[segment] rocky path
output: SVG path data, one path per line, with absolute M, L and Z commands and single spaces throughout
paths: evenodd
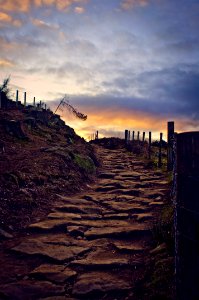
M 72 197 L 66 197 L 62 195 L 56 195 L 54 210 L 48 215 L 46 219 L 30 225 L 27 235 L 7 243 L 7 249 L 1 252 L 0 259 L 0 299 L 50 299 L 54 300 L 71 299 L 136 299 L 134 293 L 137 282 L 143 278 L 146 269 L 145 264 L 151 248 L 152 235 L 151 230 L 157 210 L 162 206 L 167 187 L 167 183 L 161 172 L 145 169 L 144 163 L 124 150 L 110 150 L 98 147 L 98 154 L 103 162 L 103 166 L 96 184 L 90 187 L 88 193 L 79 194 Z

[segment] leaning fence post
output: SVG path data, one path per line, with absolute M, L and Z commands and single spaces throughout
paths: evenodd
M 158 164 L 159 169 L 162 165 L 162 141 L 163 133 L 160 133 L 160 137 L 159 148 L 158 163 Z
M 177 294 L 177 299 L 181 300 L 194 299 L 199 299 L 199 289 L 198 287 L 199 271 L 199 200 L 199 132 L 185 132 L 177 135 L 177 169 L 176 216 L 177 220 L 176 229 L 176 242 L 177 246 L 176 257 L 176 272 Z
M 151 159 L 151 147 L 152 135 L 150 131 L 149 133 L 149 138 L 148 151 L 149 159 Z
M 24 92 L 24 108 L 26 105 L 26 92 Z
M 17 89 L 16 91 L 16 106 L 18 106 L 19 95 L 19 91 Z
M 168 126 L 167 129 L 168 127 L 167 138 L 167 169 L 168 171 L 172 171 L 173 169 L 173 147 L 174 131 L 174 122 L 172 121 L 173 122 L 168 122 Z

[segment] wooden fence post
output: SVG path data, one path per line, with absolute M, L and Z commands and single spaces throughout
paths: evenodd
M 128 131 L 128 144 L 130 141 L 130 131 Z
M 160 137 L 159 148 L 158 163 L 158 164 L 159 169 L 162 165 L 162 141 L 163 133 L 160 133 Z
M 181 300 L 194 299 L 199 299 L 199 290 L 198 286 L 199 274 L 199 132 L 185 132 L 177 135 L 177 176 L 176 209 L 176 245 L 177 243 L 176 252 L 176 272 L 177 294 L 177 299 Z
M 26 92 L 24 92 L 24 108 L 26 105 Z
M 129 144 L 128 143 L 128 130 L 125 130 L 125 145 Z
M 133 131 L 132 136 L 132 141 L 136 140 L 135 139 L 135 131 Z
M 19 91 L 17 89 L 16 91 L 16 106 L 18 106 L 19 95 Z
M 150 131 L 149 133 L 149 138 L 148 151 L 149 159 L 151 159 L 151 147 L 152 135 Z
M 143 132 L 143 143 L 145 140 L 145 132 Z
M 33 99 L 33 105 L 35 108 L 35 102 L 36 104 L 35 100 L 35 96 Z
M 170 122 L 168 122 L 168 125 L 167 129 L 168 127 L 167 138 L 167 169 L 168 171 L 172 171 L 173 169 L 173 149 L 174 133 L 174 122 L 172 121 Z
M 99 136 L 99 132 L 97 130 L 96 134 L 96 138 L 97 140 Z
M 138 130 L 137 137 L 138 142 L 139 140 L 140 132 Z

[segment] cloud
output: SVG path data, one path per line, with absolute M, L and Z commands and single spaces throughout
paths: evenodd
M 0 0 L 0 4 L 4 11 L 20 12 L 27 13 L 30 9 L 32 7 L 48 7 L 53 6 L 57 8 L 57 10 L 64 11 L 62 10 L 66 10 L 69 8 L 73 5 L 80 4 L 85 4 L 89 1 L 87 0 L 22 0 Z
M 56 24 L 52 24 L 45 22 L 44 21 L 39 19 L 34 19 L 33 17 L 32 21 L 33 25 L 34 25 L 41 28 L 48 29 L 55 29 L 55 30 L 59 29 L 59 26 Z
M 5 59 L 0 59 L 0 67 L 5 68 L 13 67 L 15 65 L 12 61 Z
M 121 4 L 121 6 L 124 10 L 128 10 L 133 8 L 137 6 L 139 6 L 143 7 L 148 5 L 149 4 L 149 0 L 123 0 Z
M 30 7 L 31 1 L 32 0 L 22 0 L 24 1 L 18 0 L 0 0 L 0 4 L 3 9 L 3 10 L 7 11 L 28 12 Z
M 75 7 L 74 12 L 75 10 L 75 13 L 79 14 L 83 14 L 85 12 L 85 8 L 81 7 L 77 6 L 79 7 Z
M 6 25 L 10 24 L 16 26 L 14 27 L 18 27 L 22 26 L 22 22 L 20 20 L 16 19 L 15 19 L 10 15 L 4 12 L 1 12 L 0 10 L 0 24 L 2 25 Z
M 9 15 L 5 13 L 1 12 L 0 13 L 0 22 L 6 22 L 10 23 L 12 21 L 12 17 Z

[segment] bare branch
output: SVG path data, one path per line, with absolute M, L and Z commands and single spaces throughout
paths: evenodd
M 78 118 L 84 121 L 87 119 L 87 115 L 84 115 L 84 114 L 80 112 L 70 104 L 67 96 L 65 95 L 63 99 L 61 99 L 61 100 L 55 111 L 55 113 L 60 109 L 61 111 L 62 107 L 66 107 L 68 110 L 70 112 Z

